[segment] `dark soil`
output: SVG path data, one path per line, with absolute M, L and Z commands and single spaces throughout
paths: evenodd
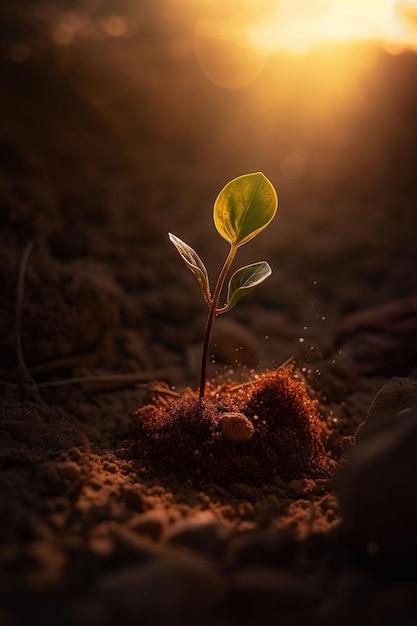
M 205 73 L 192 35 L 198 12 L 170 2 L 61 2 L 23 2 L 0 7 L 0 294 L 0 623 L 5 626 L 42 625 L 94 626 L 170 624 L 414 625 L 417 618 L 417 504 L 415 490 L 417 431 L 417 278 L 415 145 L 417 137 L 416 54 L 408 50 L 396 55 L 370 44 L 337 47 L 305 56 L 273 55 L 253 82 L 237 90 L 213 84 Z M 215 324 L 208 396 L 200 407 L 195 394 L 207 310 L 194 280 L 166 238 L 169 230 L 194 247 L 214 277 L 227 252 L 212 224 L 212 206 L 218 192 L 232 177 L 262 170 L 277 188 L 281 207 L 269 229 L 239 251 L 241 265 L 265 258 L 274 270 L 271 277 Z

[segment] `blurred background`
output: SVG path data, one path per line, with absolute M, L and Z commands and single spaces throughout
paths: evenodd
M 63 224 L 89 227 L 94 256 L 111 263 L 124 287 L 133 290 L 164 289 L 176 279 L 198 300 L 192 276 L 178 280 L 181 269 L 165 235 L 170 230 L 192 245 L 205 260 L 210 273 L 216 273 L 226 248 L 212 227 L 211 212 L 215 196 L 229 179 L 247 172 L 263 170 L 277 188 L 281 207 L 273 226 L 241 252 L 240 263 L 267 258 L 275 273 L 259 294 L 262 304 L 274 313 L 286 308 L 300 328 L 357 310 L 417 292 L 415 267 L 417 98 L 417 2 L 388 0 L 63 0 L 53 2 L 22 0 L 0 7 L 1 186 L 4 207 L 13 193 L 16 210 L 16 241 L 23 242 L 38 229 L 50 234 Z M 242 319 L 254 316 L 249 300 L 241 312 Z

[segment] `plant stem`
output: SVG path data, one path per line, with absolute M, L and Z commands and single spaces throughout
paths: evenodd
M 208 356 L 211 337 L 213 328 L 214 320 L 217 314 L 217 307 L 226 276 L 227 276 L 237 250 L 235 245 L 231 244 L 230 250 L 217 281 L 212 299 L 209 313 L 206 325 L 205 337 L 202 356 L 199 395 L 200 401 L 204 398 L 205 392 Z

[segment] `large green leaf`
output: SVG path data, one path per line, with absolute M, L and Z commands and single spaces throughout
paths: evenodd
M 249 241 L 265 228 L 275 216 L 278 206 L 278 200 L 276 192 L 272 184 L 263 173 L 260 172 L 241 176 L 230 181 L 219 194 L 215 202 L 213 219 L 219 234 L 231 244 L 238 247 Z
M 267 262 L 261 261 L 238 269 L 232 276 L 229 282 L 227 298 L 227 304 L 219 312 L 223 313 L 231 309 L 240 299 L 246 295 L 256 286 L 265 280 L 272 272 L 271 268 Z
M 200 285 L 204 297 L 208 304 L 211 304 L 211 297 L 208 273 L 204 264 L 195 250 L 180 239 L 171 233 L 169 233 L 169 238 L 177 250 L 184 262 L 196 277 Z

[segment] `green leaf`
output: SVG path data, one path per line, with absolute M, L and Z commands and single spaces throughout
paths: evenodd
M 227 304 L 217 312 L 219 313 L 223 313 L 230 310 L 240 299 L 246 295 L 256 286 L 265 280 L 272 272 L 271 268 L 266 261 L 262 261 L 246 266 L 242 267 L 233 274 L 229 282 L 227 298 Z
M 210 306 L 211 302 L 211 297 L 208 273 L 204 264 L 195 250 L 180 239 L 171 233 L 169 233 L 169 238 L 177 250 L 184 262 L 196 277 L 200 285 L 201 290 L 206 301 Z
M 278 201 L 277 194 L 272 184 L 263 173 L 259 172 L 241 176 L 230 181 L 222 190 L 215 201 L 213 219 L 219 234 L 231 244 L 238 247 L 249 241 L 265 228 L 271 221 L 275 215 L 278 207 Z

